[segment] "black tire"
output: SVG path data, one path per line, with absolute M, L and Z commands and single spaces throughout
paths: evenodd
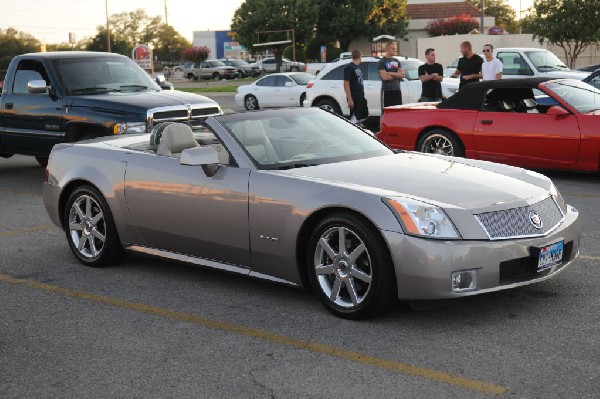
M 244 105 L 246 109 L 247 110 L 252 111 L 260 109 L 259 104 L 257 98 L 253 95 L 250 94 L 245 97 L 244 101 Z
M 320 99 L 315 105 L 320 108 L 336 114 L 341 116 L 341 109 L 339 105 L 335 100 L 329 99 Z
M 299 67 L 293 66 L 290 68 L 290 72 L 298 72 L 299 69 L 297 68 Z
M 306 99 L 306 93 L 302 93 L 300 97 L 299 106 L 302 107 L 303 107 L 304 100 Z
M 194 80 L 198 79 L 197 78 L 193 73 L 188 73 L 187 75 L 187 79 L 191 81 Z
M 217 80 L 221 80 L 221 76 L 218 72 L 214 72 L 212 75 L 212 79 Z
M 36 156 L 35 158 L 40 165 L 41 166 L 46 167 L 48 163 L 48 157 Z
M 79 262 L 87 266 L 94 267 L 107 266 L 119 262 L 125 255 L 117 233 L 109 207 L 100 192 L 95 187 L 84 185 L 77 188 L 70 194 L 65 206 L 63 224 L 69 246 Z
M 355 216 L 343 213 L 336 213 L 322 220 L 316 227 L 310 237 L 307 252 L 307 261 L 308 273 L 315 293 L 327 309 L 338 317 L 349 319 L 362 319 L 382 313 L 397 301 L 396 280 L 388 250 L 380 235 L 370 224 Z M 340 232 L 344 233 L 344 249 L 340 251 Z
M 238 77 L 238 79 L 242 79 L 246 77 L 245 73 L 242 71 L 238 71 L 237 79 Z
M 439 129 L 433 129 L 425 133 L 417 143 L 417 151 L 427 153 L 441 154 L 442 155 L 460 157 L 465 157 L 465 152 L 463 144 L 457 136 L 451 132 L 445 129 L 437 128 Z

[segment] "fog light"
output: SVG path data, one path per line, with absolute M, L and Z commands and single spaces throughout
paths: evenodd
M 477 269 L 473 270 L 469 270 L 453 272 L 451 280 L 452 280 L 452 292 L 463 292 L 475 290 L 477 289 Z

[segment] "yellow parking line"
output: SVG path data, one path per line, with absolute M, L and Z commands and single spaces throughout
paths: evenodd
M 0 192 L 15 194 L 23 195 L 36 196 L 41 196 L 41 193 L 29 192 L 15 190 L 7 189 L 0 189 Z
M 56 226 L 52 224 L 48 224 L 48 225 L 37 226 L 33 227 L 25 228 L 14 230 L 0 232 L 0 237 L 4 237 L 15 236 L 28 233 L 41 231 L 48 230 Z
M 0 281 L 70 297 L 82 299 L 154 315 L 180 321 L 191 323 L 218 330 L 234 333 L 300 349 L 306 350 L 352 361 L 358 363 L 392 371 L 397 373 L 425 378 L 436 382 L 440 382 L 482 393 L 491 394 L 502 394 L 508 391 L 508 388 L 430 369 L 355 352 L 331 346 L 285 336 L 258 329 L 228 323 L 139 303 L 131 302 L 106 296 L 73 290 L 61 287 L 13 277 L 8 275 L 0 274 Z
M 580 255 L 579 257 L 580 259 L 584 259 L 591 260 L 600 261 L 600 256 L 592 256 Z

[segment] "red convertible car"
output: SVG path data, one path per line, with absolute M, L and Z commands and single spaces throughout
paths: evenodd
M 600 90 L 584 82 L 568 79 L 529 78 L 486 81 L 467 85 L 451 97 L 439 103 L 419 103 L 385 108 L 379 139 L 395 149 L 433 153 L 484 160 L 537 169 L 600 171 Z

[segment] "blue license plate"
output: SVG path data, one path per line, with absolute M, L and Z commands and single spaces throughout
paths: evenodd
M 553 243 L 540 248 L 540 253 L 539 253 L 537 270 L 538 272 L 554 266 L 560 264 L 562 261 L 564 249 L 564 241 L 558 241 L 560 242 Z

